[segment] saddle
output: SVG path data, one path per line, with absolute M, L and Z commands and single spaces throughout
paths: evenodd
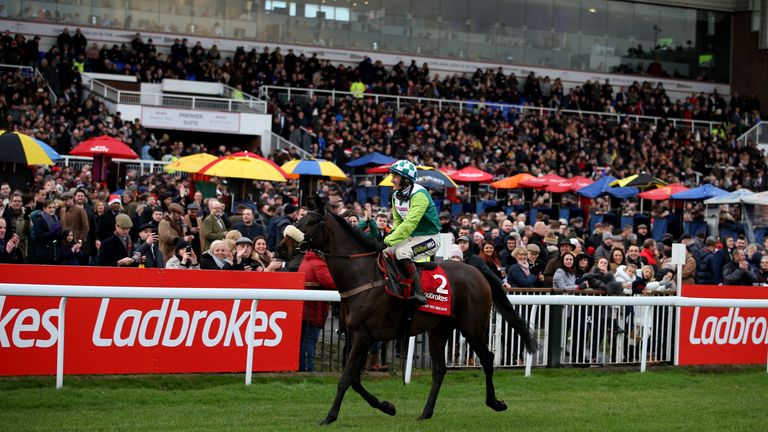
M 385 291 L 391 296 L 402 299 L 410 298 L 411 294 L 413 280 L 407 276 L 405 271 L 401 267 L 393 252 L 388 252 L 382 251 L 377 260 L 378 266 L 384 280 Z M 415 262 L 418 276 L 421 277 L 422 270 L 434 271 L 437 267 L 437 263 L 431 262 Z

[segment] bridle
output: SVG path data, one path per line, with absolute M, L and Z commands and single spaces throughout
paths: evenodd
M 374 256 L 380 252 L 376 251 L 356 254 L 330 254 L 322 251 L 316 248 L 311 248 L 312 237 L 325 225 L 324 216 L 320 213 L 316 211 L 310 210 L 304 217 L 311 215 L 316 216 L 318 221 L 317 224 L 311 232 L 304 234 L 304 238 L 297 246 L 299 253 L 304 254 L 309 251 L 311 251 L 317 255 L 327 258 L 338 258 L 353 259 L 371 256 Z

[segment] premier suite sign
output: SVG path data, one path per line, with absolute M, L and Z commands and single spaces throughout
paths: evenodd
M 254 344 L 253 371 L 286 371 L 297 370 L 302 306 L 300 301 L 259 301 L 254 317 L 253 333 L 248 332 L 251 300 L 221 300 L 68 298 L 65 315 L 64 373 L 69 374 L 217 372 L 244 371 L 249 338 Z M 303 274 L 223 271 L 174 270 L 1 265 L 0 283 L 63 284 L 95 286 L 177 287 L 200 288 L 248 288 L 303 289 Z M 59 298 L 0 296 L 0 375 L 43 375 L 55 373 L 59 315 Z
M 680 322 L 678 338 L 678 364 L 683 365 L 714 364 L 765 364 L 768 357 L 768 309 L 741 308 L 680 307 Z M 684 287 L 684 296 L 689 297 L 747 299 L 768 299 L 768 287 L 756 286 L 706 286 L 693 285 Z

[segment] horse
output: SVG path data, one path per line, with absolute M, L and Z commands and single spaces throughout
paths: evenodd
M 476 268 L 462 262 L 444 261 L 439 263 L 448 278 L 452 296 L 452 308 L 451 317 L 416 311 L 408 326 L 404 325 L 407 308 L 406 301 L 387 294 L 383 286 L 383 276 L 378 270 L 376 261 L 383 247 L 330 210 L 326 210 L 319 198 L 308 200 L 310 211 L 293 225 L 304 235 L 300 242 L 288 235 L 278 244 L 278 255 L 287 260 L 294 258 L 296 254 L 311 250 L 324 256 L 331 274 L 341 295 L 341 317 L 351 338 L 351 346 L 332 406 L 320 425 L 327 425 L 337 420 L 344 396 L 350 386 L 371 406 L 389 415 L 396 415 L 395 405 L 388 401 L 381 401 L 365 389 L 361 383 L 361 374 L 372 342 L 390 340 L 403 336 L 403 329 L 407 329 L 410 336 L 425 332 L 429 333 L 429 351 L 431 358 L 431 390 L 419 420 L 432 419 L 436 402 L 446 371 L 445 347 L 453 330 L 458 327 L 480 360 L 485 376 L 486 389 L 485 404 L 496 412 L 508 409 L 506 403 L 496 398 L 493 380 L 493 354 L 488 347 L 488 334 L 491 304 L 521 337 L 524 347 L 532 353 L 537 347 L 527 322 L 518 315 L 501 287 L 490 283 Z

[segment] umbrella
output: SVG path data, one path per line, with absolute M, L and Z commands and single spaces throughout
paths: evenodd
M 551 192 L 555 193 L 574 192 L 595 182 L 588 178 L 581 176 L 577 176 L 566 180 L 558 184 L 554 184 L 546 187 L 545 190 Z
M 492 183 L 489 185 L 497 189 L 512 189 L 519 188 L 521 182 L 530 179 L 534 177 L 529 174 L 525 173 L 521 173 L 513 176 L 502 179 Z
M 386 164 L 367 169 L 366 172 L 369 174 L 387 174 L 392 164 Z
M 682 192 L 689 190 L 689 188 L 679 184 L 670 184 L 670 185 L 651 190 L 649 190 L 639 194 L 638 196 L 643 199 L 654 200 L 667 200 L 671 199 L 671 196 L 677 193 Z
M 231 155 L 218 158 L 200 169 L 199 174 L 221 177 L 250 179 L 282 182 L 286 181 L 286 173 L 278 166 L 274 162 L 254 154 L 246 152 L 239 152 Z
M 605 193 L 615 198 L 619 199 L 623 199 L 630 198 L 637 195 L 639 192 L 639 188 L 632 186 L 627 187 L 620 187 L 608 188 Z
M 705 200 L 703 204 L 738 204 L 743 203 L 745 198 L 754 195 L 754 192 L 747 189 L 737 189 L 739 190 L 730 193 Z
M 138 159 L 138 155 L 127 145 L 121 141 L 115 138 L 107 136 L 98 136 L 84 141 L 75 147 L 70 153 L 71 155 L 82 156 L 88 156 L 92 157 L 101 155 L 113 158 L 134 159 Z
M 348 180 L 346 174 L 336 165 L 332 162 L 322 159 L 294 159 L 282 165 L 281 169 L 290 175 L 328 177 L 332 180 Z
M 385 155 L 378 152 L 374 152 L 364 156 L 346 163 L 347 166 L 352 167 L 359 167 L 369 165 L 380 165 L 391 164 L 397 161 L 397 159 Z
M 588 198 L 595 198 L 606 193 L 607 190 L 610 189 L 610 184 L 616 180 L 616 178 L 612 176 L 606 176 L 599 179 L 593 183 L 578 190 L 575 192 L 578 194 Z
M 455 182 L 448 176 L 444 173 L 426 166 L 417 166 L 417 176 L 416 183 L 425 187 L 438 189 L 441 188 L 456 188 L 457 186 Z M 393 176 L 389 175 L 379 183 L 379 186 L 392 186 L 391 177 Z
M 520 187 L 538 189 L 545 189 L 546 187 L 556 185 L 566 181 L 566 179 L 558 175 L 554 174 L 547 174 L 540 177 L 533 177 L 526 180 L 520 182 Z
M 711 198 L 727 195 L 729 192 L 709 184 L 704 184 L 704 185 L 671 195 L 673 200 L 705 200 Z
M 49 145 L 33 137 L 33 138 L 40 146 L 44 151 L 53 161 L 57 161 L 61 159 L 61 155 Z
M 482 183 L 488 183 L 492 181 L 493 175 L 472 166 L 468 166 L 460 170 L 459 170 L 452 174 L 450 174 L 450 178 L 454 180 L 459 182 Z
M 165 166 L 164 170 L 168 172 L 174 172 L 178 171 L 190 173 L 195 173 L 199 172 L 201 168 L 217 159 L 217 157 L 206 153 L 200 153 L 182 157 Z
M 54 165 L 52 158 L 47 154 L 40 141 L 30 136 L 16 132 L 9 132 L 0 134 L 0 162 L 17 163 L 28 165 Z
M 638 174 L 632 175 L 619 180 L 615 180 L 610 186 L 617 186 L 621 187 L 634 186 L 640 188 L 647 188 L 653 186 L 666 186 L 667 183 L 649 174 L 645 173 Z

